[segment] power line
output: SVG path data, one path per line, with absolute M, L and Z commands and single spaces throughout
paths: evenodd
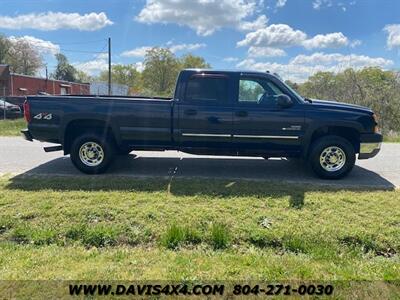
M 100 52 L 98 52 L 98 54 L 92 58 L 89 59 L 83 62 L 78 63 L 81 65 L 83 65 L 91 61 L 93 61 L 99 59 L 101 54 L 109 53 L 104 50 L 108 47 L 108 43 L 104 45 Z
M 60 48 L 60 51 L 63 52 L 70 52 L 79 53 L 94 54 L 105 54 L 108 52 L 104 51 L 106 52 L 90 51 L 74 50 L 64 49 Z
M 96 54 L 100 54 L 109 53 L 107 52 L 92 51 L 80 50 L 66 49 L 60 48 L 60 52 L 70 52 L 81 53 Z M 55 50 L 55 47 L 40 46 L 36 45 L 32 45 L 33 48 L 39 48 L 46 49 Z
M 90 44 L 102 42 L 106 42 L 108 40 L 106 39 L 98 39 L 100 40 L 96 40 L 81 42 L 72 42 L 68 43 L 55 41 L 52 41 L 52 43 L 55 43 L 59 45 L 73 45 L 86 44 Z
M 71 42 L 65 43 L 63 42 L 59 43 L 55 41 L 51 41 L 49 42 L 54 44 L 54 46 L 36 45 L 36 44 L 29 41 L 25 41 L 32 47 L 35 48 L 44 49 L 55 50 L 58 48 L 62 52 L 86 53 L 91 54 L 103 54 L 108 53 L 107 51 L 103 52 L 95 51 L 82 50 L 72 49 L 65 49 L 58 46 L 61 45 L 77 45 L 90 44 L 102 42 L 108 42 L 108 39 L 98 39 L 100 40 L 96 40 L 81 42 Z

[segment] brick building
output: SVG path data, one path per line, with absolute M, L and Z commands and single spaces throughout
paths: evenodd
M 11 73 L 8 65 L 0 65 L 0 97 L 3 96 L 9 97 L 14 96 L 35 95 L 41 93 L 46 93 L 54 95 L 76 94 L 77 95 L 86 95 L 90 94 L 90 83 L 79 83 L 55 80 Z

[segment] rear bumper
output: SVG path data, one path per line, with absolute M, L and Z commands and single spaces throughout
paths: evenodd
M 362 134 L 360 137 L 360 150 L 359 154 L 358 159 L 366 159 L 371 158 L 377 155 L 379 152 L 381 148 L 381 144 L 383 139 L 382 135 L 377 133 L 373 133 L 375 134 Z
M 21 131 L 22 136 L 25 140 L 32 141 L 33 141 L 33 138 L 31 134 L 28 129 L 24 129 L 22 130 Z

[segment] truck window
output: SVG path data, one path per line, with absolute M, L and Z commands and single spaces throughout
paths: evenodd
M 239 83 L 239 89 L 238 98 L 239 104 L 270 105 L 274 105 L 275 100 L 274 96 L 284 93 L 279 87 L 272 82 L 266 78 L 260 77 L 241 77 Z
M 200 101 L 200 102 L 215 103 L 222 103 L 228 101 L 228 82 L 227 78 L 223 77 L 194 76 L 189 79 L 187 86 L 185 97 L 185 101 L 195 102 Z

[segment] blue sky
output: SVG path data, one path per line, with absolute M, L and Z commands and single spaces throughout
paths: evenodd
M 61 51 L 79 68 L 94 75 L 107 67 L 105 56 L 98 52 L 106 51 L 106 38 L 112 37 L 113 63 L 135 63 L 140 70 L 145 51 L 148 47 L 157 46 L 169 47 L 178 57 L 189 52 L 202 56 L 215 68 L 270 70 L 281 74 L 284 78 L 301 82 L 316 71 L 339 71 L 349 67 L 379 66 L 386 69 L 399 69 L 400 47 L 400 1 L 392 0 L 222 0 L 112 0 L 106 1 L 92 0 L 1 0 L 0 32 L 16 40 L 24 37 L 41 51 L 50 71 L 55 67 L 54 53 Z

